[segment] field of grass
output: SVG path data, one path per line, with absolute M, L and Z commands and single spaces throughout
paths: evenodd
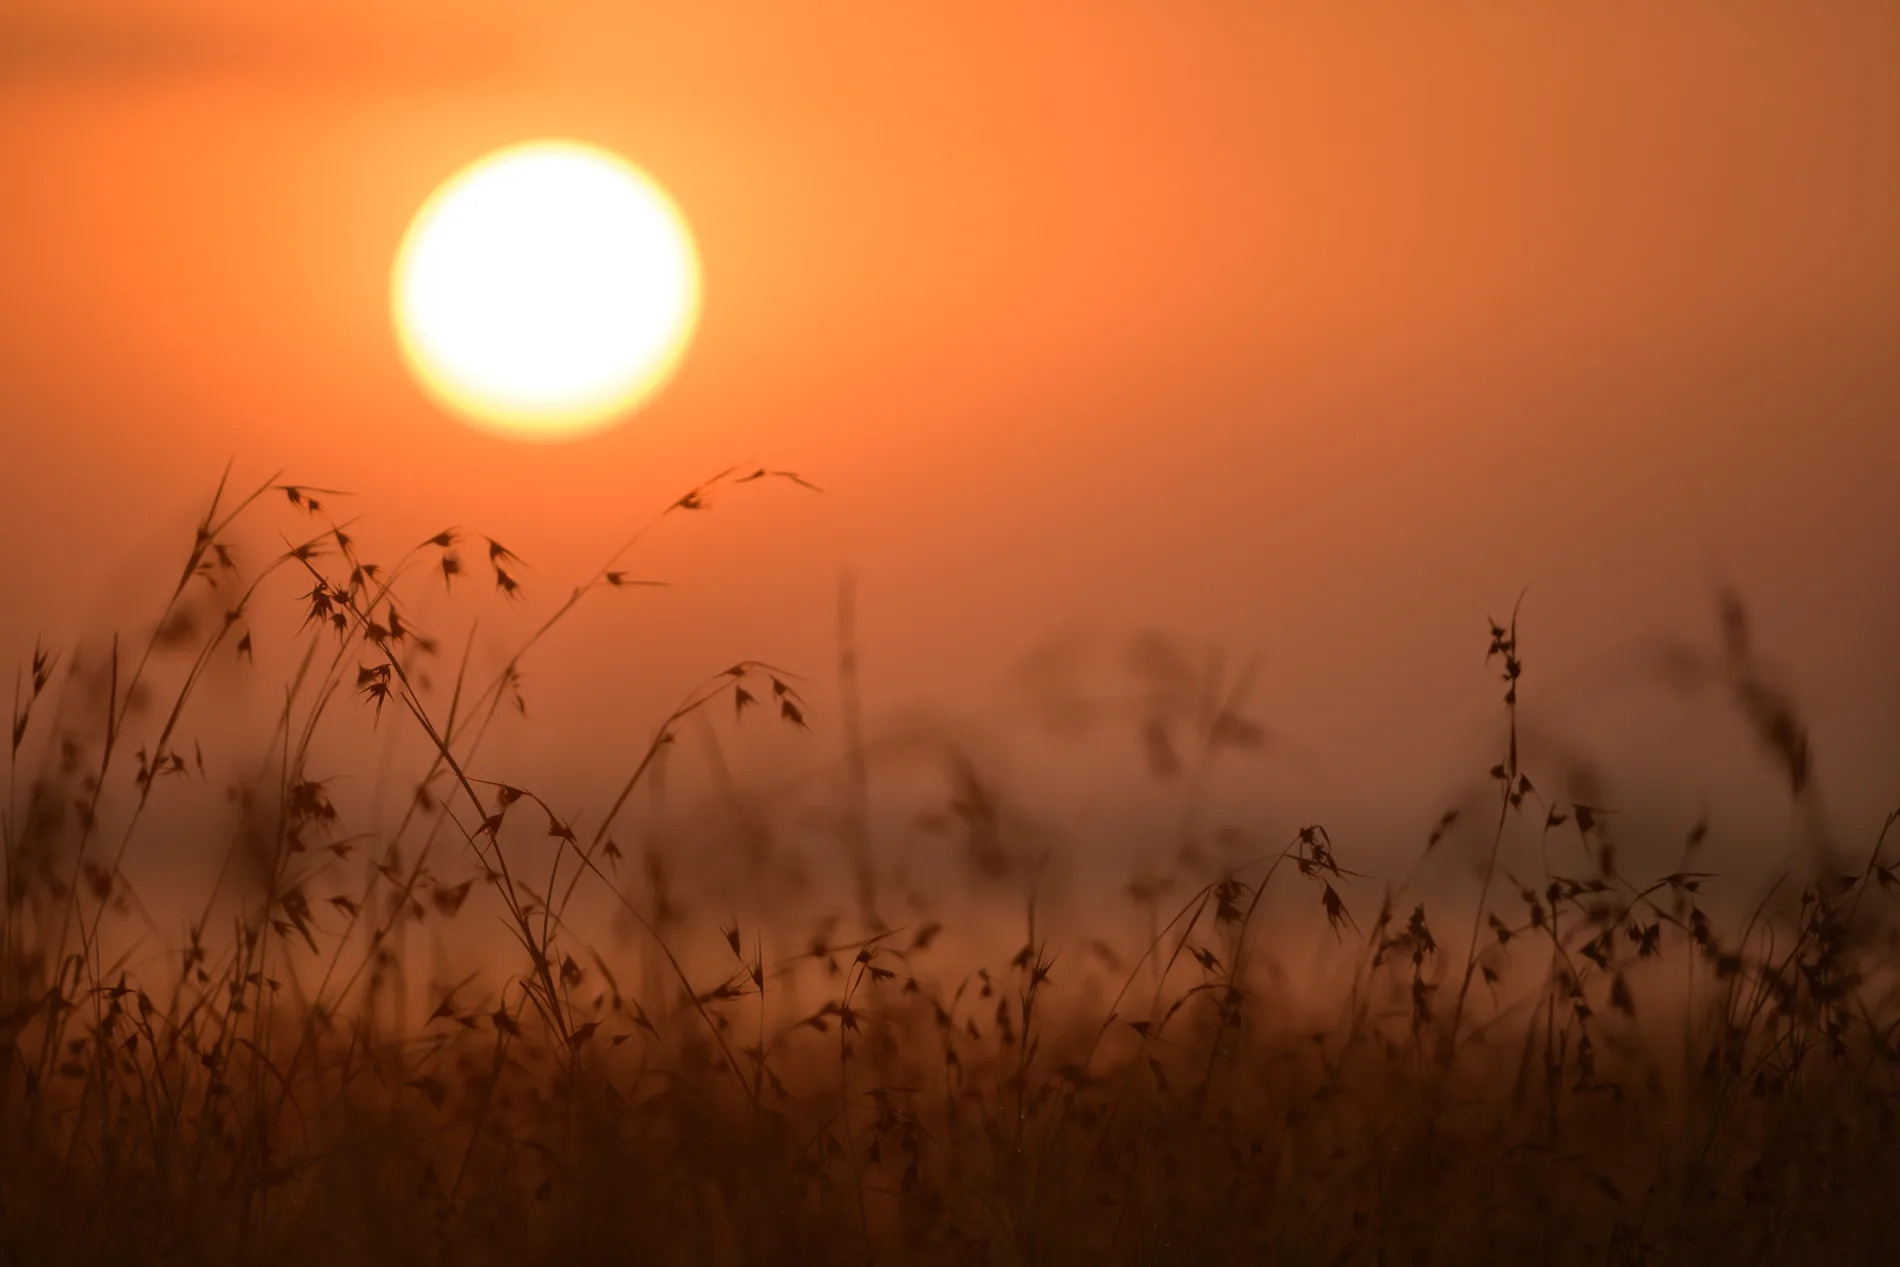
M 627 561 L 641 534 L 557 606 L 492 677 L 428 634 L 410 600 L 425 586 L 467 602 L 535 602 L 510 551 L 477 534 L 451 529 L 390 560 L 366 559 L 328 492 L 270 482 L 246 494 L 220 486 L 149 635 L 85 654 L 36 649 L 17 675 L 4 823 L 6 903 L 0 933 L 0 1263 L 276 1264 L 1867 1263 L 1900 1260 L 1900 1013 L 1887 832 L 1732 905 L 1712 902 L 1706 825 L 1685 826 L 1669 871 L 1630 875 L 1604 807 L 1547 800 L 1517 733 L 1522 670 L 1515 617 L 1487 631 L 1501 699 L 1489 807 L 1421 825 L 1421 852 L 1454 828 L 1484 844 L 1466 892 L 1417 893 L 1362 873 L 1317 823 L 1253 858 L 1174 838 L 1081 924 L 1048 916 L 979 777 L 964 769 L 939 817 L 946 852 L 984 881 L 981 900 L 909 894 L 878 847 L 853 716 L 813 718 L 794 676 L 761 661 L 713 667 L 585 815 L 494 769 L 483 745 L 518 700 L 519 665 L 557 641 L 572 609 L 640 583 Z M 843 727 L 848 756 L 826 885 L 776 894 L 770 841 L 735 852 L 765 880 L 749 906 L 692 890 L 694 868 L 639 835 L 637 798 L 685 727 Z M 229 786 L 198 740 L 213 672 L 253 668 L 254 624 L 297 649 L 266 693 L 275 735 Z M 1798 802 L 1809 792 L 1806 735 L 1794 706 L 1754 671 L 1744 612 L 1728 602 L 1719 664 L 1742 714 Z M 315 765 L 325 735 L 404 728 L 421 760 L 398 775 Z M 332 800 L 338 776 L 375 774 L 406 790 L 401 814 L 357 823 Z M 181 920 L 176 894 L 155 894 L 184 833 L 218 860 L 215 877 Z M 659 521 L 789 474 L 728 472 L 666 507 Z M 1251 740 L 1237 711 L 1215 707 L 1199 740 L 1208 752 Z

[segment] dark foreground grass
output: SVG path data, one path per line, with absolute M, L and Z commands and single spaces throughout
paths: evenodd
M 864 764 L 850 715 L 837 894 L 773 900 L 770 862 L 754 850 L 766 903 L 718 913 L 680 893 L 677 862 L 658 847 L 624 858 L 630 802 L 686 725 L 718 707 L 727 725 L 807 725 L 796 677 L 757 661 L 732 665 L 687 694 L 622 781 L 581 822 L 488 766 L 482 744 L 519 698 L 520 665 L 589 594 L 638 584 L 617 554 L 482 684 L 410 617 L 413 588 L 481 581 L 516 599 L 523 565 L 499 543 L 450 529 L 380 568 L 363 556 L 323 490 L 269 484 L 241 500 L 219 490 L 150 639 L 78 662 L 36 650 L 16 690 L 5 825 L 6 918 L 0 950 L 0 1263 L 121 1263 L 1865 1263 L 1900 1260 L 1896 997 L 1884 833 L 1850 864 L 1826 852 L 1757 905 L 1711 906 L 1698 824 L 1670 874 L 1626 876 L 1601 807 L 1544 800 L 1518 744 L 1516 619 L 1489 630 L 1505 698 L 1492 808 L 1471 892 L 1403 897 L 1349 868 L 1317 825 L 1264 856 L 1146 874 L 1081 937 L 1050 933 L 1027 882 L 1012 927 L 896 899 L 866 809 Z M 141 853 L 181 847 L 165 804 L 210 781 L 192 709 L 217 666 L 245 660 L 290 593 L 298 603 L 273 739 L 192 837 L 216 843 L 224 865 L 175 946 L 127 873 Z M 370 834 L 339 811 L 312 759 L 328 731 L 359 732 L 375 721 L 423 739 L 403 814 Z M 1806 736 L 1794 707 L 1756 670 L 1740 605 L 1728 604 L 1718 670 L 1798 802 L 1809 793 Z M 971 867 L 993 881 L 1009 872 L 995 805 L 966 767 L 947 815 Z M 305 526 L 252 575 L 238 567 L 238 518 L 274 487 Z M 697 512 L 735 485 L 795 475 L 724 472 L 659 517 Z M 1206 716 L 1206 751 L 1250 741 L 1236 707 Z M 1333 950 L 1292 984 L 1279 956 L 1318 933 Z M 444 970 L 444 930 L 476 929 L 467 972 Z

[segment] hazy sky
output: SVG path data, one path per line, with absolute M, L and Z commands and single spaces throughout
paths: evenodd
M 1273 814 L 1412 829 L 1490 752 L 1496 686 L 1481 667 L 1484 622 L 1526 587 L 1527 716 L 1598 750 L 1634 800 L 1679 762 L 1705 785 L 1758 770 L 1745 743 L 1708 762 L 1681 750 L 1723 716 L 1624 683 L 1646 638 L 1714 642 L 1713 585 L 1737 583 L 1814 720 L 1821 763 L 1855 829 L 1900 792 L 1900 233 L 1900 8 L 1889 3 L 1375 4 L 1264 3 L 644 4 L 623 0 L 407 4 L 12 0 L 0 11 L 0 520 L 8 544 L 0 643 L 13 657 L 135 615 L 115 597 L 149 567 L 174 568 L 219 469 L 352 489 L 364 540 L 391 553 L 450 522 L 483 529 L 529 559 L 530 599 L 556 600 L 655 510 L 715 469 L 747 461 L 798 469 L 828 491 L 759 487 L 659 536 L 638 566 L 676 589 L 617 596 L 581 615 L 535 672 L 542 762 L 633 742 L 687 682 L 747 654 L 812 673 L 817 752 L 836 740 L 829 691 L 837 578 L 857 573 L 871 712 L 922 702 L 1001 719 L 1019 658 L 1050 638 L 1117 640 L 1142 627 L 1261 658 L 1254 707 L 1303 756 L 1283 769 Z M 671 190 L 697 234 L 706 275 L 702 326 L 672 386 L 622 429 L 568 446 L 524 446 L 464 428 L 429 404 L 402 366 L 387 322 L 389 263 L 409 218 L 437 183 L 495 146 L 555 134 L 615 148 Z M 1111 659 L 1083 689 L 1127 690 Z

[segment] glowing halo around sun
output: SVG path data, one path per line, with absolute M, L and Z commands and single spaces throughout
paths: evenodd
M 398 251 L 392 275 L 393 321 L 405 358 L 427 392 L 454 415 L 483 428 L 520 439 L 564 439 L 594 432 L 623 419 L 668 381 L 691 337 L 701 303 L 699 265 L 690 231 L 674 202 L 644 173 L 609 151 L 577 142 L 552 140 L 515 145 L 489 154 L 445 182 L 417 212 Z

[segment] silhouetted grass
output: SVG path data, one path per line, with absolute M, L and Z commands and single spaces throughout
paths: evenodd
M 985 899 L 915 894 L 878 843 L 845 598 L 840 670 L 846 773 L 829 830 L 843 868 L 829 893 L 737 790 L 730 792 L 750 904 L 692 884 L 691 860 L 629 825 L 631 798 L 656 778 L 687 726 L 809 726 L 798 677 L 758 660 L 719 669 L 687 692 L 585 819 L 491 767 L 483 746 L 521 695 L 522 665 L 590 595 L 648 584 L 624 568 L 644 529 L 549 614 L 485 683 L 425 633 L 411 606 L 418 591 L 487 581 L 500 602 L 527 600 L 527 564 L 491 538 L 448 528 L 380 567 L 330 511 L 340 492 L 270 482 L 239 499 L 221 485 L 148 639 L 85 658 L 36 649 L 17 679 L 4 827 L 6 898 L 0 941 L 0 1255 L 7 1263 L 1450 1263 L 1877 1262 L 1899 1253 L 1895 1065 L 1900 1056 L 1886 824 L 1852 864 L 1816 833 L 1808 871 L 1729 911 L 1709 903 L 1708 823 L 1685 826 L 1680 859 L 1658 875 L 1629 875 L 1606 807 L 1545 799 L 1518 737 L 1524 670 L 1516 615 L 1487 632 L 1505 709 L 1475 892 L 1424 894 L 1356 873 L 1317 823 L 1255 859 L 1215 846 L 1195 820 L 1074 935 L 1049 930 L 1043 853 L 1018 847 L 995 789 L 953 751 L 948 804 L 932 820 Z M 194 724 L 209 674 L 258 668 L 255 637 L 294 604 L 271 738 L 220 802 Z M 1683 665 L 1725 682 L 1798 803 L 1813 795 L 1808 740 L 1794 703 L 1756 663 L 1740 601 L 1724 596 L 1721 651 Z M 350 823 L 313 759 L 321 735 L 395 726 L 423 742 L 394 823 Z M 1198 780 L 1216 754 L 1262 744 L 1241 677 L 1199 713 L 1195 738 L 1152 723 L 1141 737 L 1156 777 Z M 221 866 L 177 945 L 126 870 L 142 852 L 180 856 L 210 848 Z M 279 491 L 300 528 L 247 574 L 237 526 Z M 792 472 L 732 470 L 685 494 L 656 519 L 705 511 L 716 494 Z M 1470 824 L 1449 811 L 1420 836 L 1427 853 Z M 1331 951 L 1294 976 L 1283 959 L 1318 935 Z

